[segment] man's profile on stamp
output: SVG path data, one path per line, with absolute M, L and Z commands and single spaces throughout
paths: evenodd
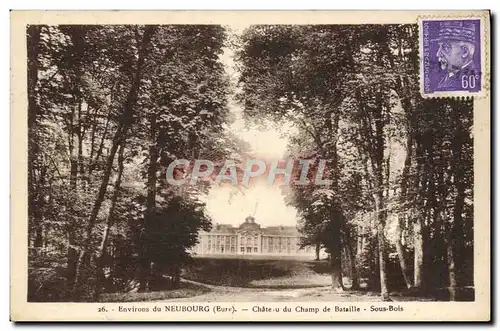
M 465 76 L 475 76 L 476 69 L 473 60 L 475 49 L 475 24 L 465 24 L 461 21 L 450 21 L 448 22 L 441 22 L 441 26 L 439 32 L 439 37 L 433 40 L 438 42 L 439 48 L 436 55 L 441 69 L 445 72 L 438 85 L 438 89 L 461 88 L 462 86 L 461 77 Z
M 475 54 L 479 51 L 477 43 L 477 31 L 476 22 L 463 20 L 451 20 L 449 21 L 440 21 L 437 33 L 437 38 L 431 39 L 431 43 L 435 43 L 437 65 L 440 73 L 436 80 L 435 90 L 440 91 L 448 91 L 467 90 L 472 91 L 478 89 L 480 84 L 480 70 L 478 70 L 478 64 L 475 63 Z

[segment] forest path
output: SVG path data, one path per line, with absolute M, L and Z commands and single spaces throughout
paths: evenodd
M 211 285 L 184 279 L 182 281 L 209 288 L 212 291 L 195 297 L 170 299 L 163 301 L 176 302 L 269 302 L 292 301 L 335 301 L 339 302 L 352 301 L 380 301 L 379 295 L 371 295 L 367 293 L 351 292 L 350 291 L 338 292 L 328 287 L 285 289 L 253 288 L 231 287 Z

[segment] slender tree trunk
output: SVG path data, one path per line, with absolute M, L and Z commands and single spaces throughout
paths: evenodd
M 400 264 L 401 269 L 405 282 L 407 288 L 411 288 L 413 284 L 410 274 L 405 255 L 405 250 L 402 243 L 402 225 L 404 221 L 404 216 L 400 214 L 396 223 L 395 236 L 396 237 L 395 244 Z M 409 174 L 410 172 L 413 149 L 413 144 L 412 133 L 408 131 L 407 136 L 407 152 L 406 156 L 402 175 L 401 188 L 401 196 L 400 200 L 402 205 L 406 203 L 407 190 Z M 408 124 L 408 128 L 410 127 Z
M 143 67 L 151 39 L 156 29 L 154 26 L 147 26 L 143 35 L 136 66 L 130 89 L 119 120 L 118 126 L 112 140 L 112 145 L 110 149 L 103 175 L 97 196 L 92 209 L 87 226 L 85 240 L 83 246 L 85 250 L 89 250 L 91 241 L 92 232 L 94 228 L 97 218 L 99 212 L 105 197 L 116 153 L 119 145 L 125 137 L 132 121 L 134 109 L 136 104 L 141 83 Z
M 332 232 L 331 235 L 330 258 L 331 272 L 332 284 L 332 288 L 338 291 L 343 291 L 344 289 L 342 278 L 342 262 L 341 264 L 342 248 L 341 241 L 340 220 L 335 217 L 331 221 Z
M 377 230 L 378 256 L 379 260 L 380 284 L 380 288 L 381 296 L 382 300 L 386 301 L 390 300 L 388 289 L 387 268 L 387 260 L 385 244 L 385 235 L 386 211 L 381 208 L 380 197 L 376 201 L 376 208 Z
M 150 137 L 149 156 L 148 175 L 146 208 L 144 218 L 144 229 L 143 233 L 148 234 L 148 229 L 154 217 L 156 202 L 156 193 L 158 161 L 157 140 L 157 123 L 156 114 L 153 110 L 150 117 Z M 141 270 L 140 279 L 140 284 L 139 291 L 146 291 L 148 286 L 147 285 L 148 279 L 150 278 L 151 268 L 151 261 L 147 249 L 147 238 L 142 238 L 142 245 Z
M 77 272 L 78 256 L 78 252 L 76 248 L 76 241 L 74 221 L 70 219 L 70 223 L 68 227 L 68 243 L 69 245 L 67 255 L 67 266 L 66 273 L 67 285 L 67 289 L 71 291 L 74 289 L 76 276 Z
M 75 251 L 77 258 L 75 258 L 74 271 L 73 287 L 71 290 L 71 292 L 73 296 L 73 300 L 78 302 L 82 293 L 82 288 L 83 287 L 79 286 L 81 281 L 82 275 L 81 277 L 82 268 L 86 255 L 86 251 L 84 250 L 80 250 L 79 252 Z
M 414 231 L 413 229 L 414 235 L 414 286 L 418 289 L 422 289 L 423 285 L 423 266 L 424 254 L 423 231 L 423 215 L 419 215 L 415 220 L 414 225 Z
M 349 241 L 346 245 L 347 255 L 349 259 L 350 263 L 349 264 L 350 266 L 352 283 L 351 288 L 353 290 L 358 290 L 360 286 L 359 285 L 359 279 L 356 264 L 356 260 L 355 255 L 352 249 L 351 250 L 351 245 Z
M 86 182 L 84 181 L 85 173 L 83 157 L 83 144 L 85 132 L 85 128 L 82 124 L 82 100 L 79 101 L 78 113 L 77 115 L 78 119 L 77 138 L 78 138 L 77 155 L 77 163 L 79 184 L 81 189 L 85 189 Z
M 402 233 L 401 225 L 402 221 L 402 217 L 400 214 L 398 217 L 398 221 L 396 222 L 395 235 L 396 238 L 395 243 L 396 250 L 400 264 L 401 269 L 405 282 L 406 286 L 408 289 L 412 287 L 413 283 L 410 277 L 409 269 L 406 261 L 405 254 L 405 250 L 403 246 L 401 241 Z
M 390 172 L 389 169 L 389 162 L 384 162 L 384 151 L 385 147 L 384 126 L 383 122 L 384 116 L 384 108 L 378 99 L 379 106 L 374 114 L 375 126 L 374 145 L 372 148 L 372 168 L 374 176 L 374 188 L 375 192 L 374 196 L 377 230 L 377 238 L 379 257 L 380 287 L 382 300 L 386 301 L 390 300 L 387 281 L 387 267 L 386 263 L 387 259 L 387 252 L 385 246 L 385 228 L 387 215 L 386 202 L 384 195 L 384 187 L 388 182 L 388 178 L 384 182 L 384 165 L 386 166 L 385 173 L 387 178 Z
M 44 229 L 43 222 L 43 211 L 45 203 L 45 199 L 36 188 L 35 190 L 33 185 L 30 185 L 30 190 L 34 190 L 37 192 L 30 192 L 30 200 L 29 209 L 30 220 L 33 224 L 34 237 L 33 242 L 35 248 L 34 252 L 37 256 L 40 252 L 44 242 L 44 237 L 43 233 Z M 42 167 L 38 181 L 38 185 L 36 186 L 42 187 L 45 185 L 46 179 L 46 175 Z M 32 233 L 30 233 L 31 238 L 32 237 Z M 30 180 L 34 180 L 31 177 Z
M 318 261 L 320 260 L 320 253 L 321 243 L 319 242 L 317 242 L 315 246 L 315 260 Z
M 332 213 L 330 218 L 331 232 L 330 259 L 332 283 L 332 288 L 338 291 L 343 291 L 344 289 L 342 275 L 342 244 L 341 231 L 343 219 L 342 211 L 340 209 L 340 203 L 334 198 L 332 209 Z M 326 126 L 328 130 L 332 135 L 331 148 L 328 154 L 331 159 L 331 171 L 332 181 L 331 188 L 334 192 L 338 191 L 339 172 L 338 165 L 338 154 L 337 147 L 339 123 L 340 116 L 339 112 L 333 112 L 326 120 Z M 324 150 L 321 155 L 326 156 Z
M 449 225 L 448 233 L 447 252 L 449 275 L 449 281 L 450 301 L 457 301 L 457 294 L 459 283 L 459 275 L 462 270 L 462 263 L 464 242 L 465 238 L 464 234 L 463 213 L 465 205 L 465 184 L 464 180 L 465 173 L 464 169 L 463 150 L 464 138 L 469 133 L 463 127 L 460 117 L 464 107 L 459 103 L 454 115 L 454 123 L 456 128 L 455 135 L 452 142 L 452 148 L 453 158 L 452 163 L 453 183 L 456 190 L 453 213 L 453 223 Z
M 44 238 L 43 235 L 43 225 L 41 221 L 41 217 L 39 215 L 38 221 L 35 228 L 35 234 L 34 247 L 38 249 L 43 247 Z
M 345 249 L 347 259 L 352 283 L 351 288 L 353 290 L 359 289 L 359 280 L 357 271 L 356 260 L 356 254 L 352 247 L 356 247 L 357 243 L 357 239 L 352 240 L 351 229 L 347 224 L 343 224 L 342 233 L 343 245 Z
M 453 239 L 452 238 L 452 232 L 451 225 L 448 223 L 446 231 L 446 254 L 448 270 L 448 278 L 449 284 L 448 288 L 449 292 L 449 301 L 456 301 L 457 297 L 456 296 L 457 285 L 455 260 Z
M 70 187 L 76 195 L 77 181 L 78 169 L 77 150 L 75 144 L 75 133 L 74 131 L 78 129 L 78 124 L 76 118 L 76 111 L 73 109 L 71 113 L 70 128 L 69 142 L 70 160 Z
M 332 288 L 337 291 L 343 291 L 344 289 L 342 278 L 341 253 L 340 251 L 335 249 L 335 251 L 330 252 L 331 277 L 332 281 Z
M 115 214 L 116 206 L 119 196 L 121 184 L 122 177 L 124 168 L 124 142 L 120 147 L 118 154 L 118 171 L 117 178 L 114 183 L 113 194 L 111 201 L 111 205 L 105 225 L 103 232 L 103 235 L 99 249 L 97 260 L 96 277 L 96 282 L 94 290 L 94 302 L 99 300 L 101 290 L 104 285 L 105 280 L 104 273 L 104 258 L 106 250 L 106 246 L 108 242 L 109 234 L 110 229 L 113 225 Z
M 73 196 L 75 197 L 79 194 L 77 190 L 78 184 L 78 148 L 81 142 L 81 124 L 80 119 L 82 103 L 81 82 L 83 74 L 82 68 L 85 49 L 85 31 L 78 26 L 66 27 L 66 32 L 70 37 L 72 42 L 70 64 L 74 70 L 74 80 L 72 83 L 72 91 L 73 103 L 71 106 L 71 112 L 69 122 L 69 131 L 68 144 L 70 156 L 70 188 Z M 68 218 L 68 243 L 67 266 L 67 280 L 68 290 L 73 293 L 75 292 L 80 269 L 79 261 L 82 261 L 85 254 L 82 251 L 78 252 L 76 231 L 77 227 L 76 221 L 77 214 Z
M 356 254 L 356 258 L 358 259 L 360 258 L 362 254 L 364 249 L 365 243 L 364 227 L 358 227 L 357 243 Z
M 419 202 L 418 204 L 421 210 L 415 218 L 413 224 L 414 264 L 414 287 L 419 290 L 423 289 L 425 284 L 424 279 L 424 222 L 426 215 L 426 210 L 428 206 L 425 201 L 428 189 L 428 179 L 430 170 L 427 164 L 421 164 L 425 161 L 426 153 L 422 145 L 423 144 L 417 144 L 417 157 L 420 162 L 418 172 L 420 178 L 419 191 Z
M 27 46 L 28 50 L 27 54 L 28 58 L 28 78 L 27 76 L 28 84 L 28 128 L 32 128 L 38 118 L 40 111 L 37 100 L 36 88 L 38 81 L 38 75 L 39 65 L 38 58 L 40 51 L 40 41 L 41 25 L 29 25 L 27 28 Z
M 175 264 L 174 267 L 173 284 L 173 288 L 178 289 L 180 286 L 180 279 L 181 269 L 179 264 Z
M 67 271 L 67 285 L 70 290 L 74 288 L 75 284 L 75 279 L 77 275 L 78 254 L 76 236 L 76 224 L 75 215 L 70 215 L 68 219 L 68 227 L 67 225 L 68 236 Z M 79 121 L 77 118 L 77 113 L 79 112 L 76 108 L 81 107 L 81 102 L 78 101 L 78 105 L 75 105 L 72 109 L 70 121 L 70 133 L 68 138 L 69 140 L 70 162 L 70 188 L 74 197 L 78 195 L 77 188 L 78 165 L 77 154 L 77 150 L 75 144 L 75 131 L 80 129 Z M 74 87 L 74 93 L 79 93 Z
M 34 246 L 36 247 L 35 254 L 38 254 L 38 248 L 42 247 L 43 238 L 42 211 L 43 198 L 38 191 L 37 187 L 42 185 L 37 185 L 36 174 L 36 161 L 39 156 L 39 148 L 35 128 L 37 119 L 40 114 L 40 110 L 37 99 L 37 91 L 39 64 L 38 58 L 40 51 L 40 43 L 41 25 L 29 25 L 27 28 L 27 48 L 28 66 L 27 71 L 28 125 L 28 174 L 29 182 L 28 186 L 29 190 L 29 209 L 30 221 L 34 223 L 33 230 L 35 231 Z M 44 175 L 41 171 L 39 181 L 44 181 Z M 31 232 L 29 236 L 34 236 Z

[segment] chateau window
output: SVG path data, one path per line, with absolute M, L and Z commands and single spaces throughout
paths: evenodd
M 258 247 L 254 247 L 254 252 L 258 252 Z
M 243 254 L 245 252 L 245 248 L 242 246 L 241 245 L 240 250 Z

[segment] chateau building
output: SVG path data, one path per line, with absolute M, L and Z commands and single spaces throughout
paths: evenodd
M 277 226 L 261 227 L 252 216 L 248 216 L 245 220 L 239 227 L 235 227 L 225 224 L 216 224 L 210 232 L 201 232 L 199 236 L 199 242 L 191 251 L 197 255 L 279 255 L 302 256 L 309 256 L 314 257 L 315 252 L 313 248 L 309 246 L 300 249 L 300 240 L 301 236 L 298 230 L 292 226 Z

